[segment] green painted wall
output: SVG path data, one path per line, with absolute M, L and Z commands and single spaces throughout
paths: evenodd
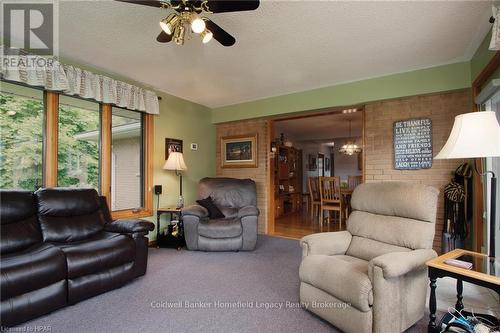
M 175 206 L 179 195 L 179 180 L 174 171 L 167 171 L 162 169 L 165 159 L 165 138 L 174 138 L 183 140 L 184 157 L 188 170 L 183 173 L 183 193 L 186 204 L 193 203 L 197 196 L 197 184 L 200 178 L 211 176 L 215 176 L 216 152 L 215 126 L 211 121 L 211 113 L 209 108 L 169 94 L 156 91 L 158 95 L 163 98 L 160 102 L 160 115 L 154 117 L 154 166 L 153 185 L 163 185 L 163 193 L 160 197 L 160 206 Z M 104 75 L 145 88 L 151 89 L 143 84 L 124 77 L 107 72 L 103 69 L 96 68 L 66 59 L 62 59 L 61 62 Z M 190 143 L 198 143 L 198 151 L 190 151 Z M 150 240 L 156 240 L 156 230 L 149 235 Z M 156 222 L 156 218 L 153 216 L 146 219 Z M 162 218 L 162 227 L 166 223 L 164 214 Z M 154 198 L 154 209 L 156 206 L 156 198 Z
M 496 51 L 491 51 L 488 49 L 491 38 L 491 30 L 485 37 L 480 45 L 476 51 L 470 62 L 471 72 L 471 81 L 474 81 L 477 76 L 484 68 L 492 58 L 495 55 Z
M 211 122 L 211 114 L 209 108 L 163 93 L 159 93 L 162 98 L 160 102 L 160 116 L 155 118 L 155 139 L 154 168 L 154 184 L 163 186 L 163 193 L 160 198 L 160 206 L 175 206 L 179 195 L 179 179 L 174 172 L 161 169 L 165 162 L 165 138 L 174 138 L 183 140 L 184 157 L 188 170 L 183 173 L 183 194 L 186 204 L 192 204 L 197 198 L 197 183 L 202 177 L 215 176 L 216 157 L 215 140 L 215 127 Z M 198 151 L 190 150 L 190 143 L 198 143 Z M 157 238 L 155 233 L 150 236 L 150 240 Z M 162 219 L 162 226 L 165 222 L 166 213 Z
M 396 74 L 344 84 L 258 100 L 250 102 L 212 109 L 212 121 L 216 123 L 283 114 L 332 107 L 354 105 L 374 101 L 453 90 L 467 88 L 471 86 L 470 66 L 469 61 Z

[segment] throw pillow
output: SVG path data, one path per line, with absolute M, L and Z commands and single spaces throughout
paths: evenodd
M 203 207 L 206 208 L 209 214 L 209 218 L 212 219 L 218 219 L 226 217 L 224 215 L 215 204 L 210 196 L 204 199 L 198 200 L 196 202 Z

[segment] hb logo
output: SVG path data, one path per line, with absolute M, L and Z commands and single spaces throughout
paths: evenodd
M 26 50 L 29 54 L 46 55 L 54 55 L 54 17 L 53 4 L 49 3 L 8 3 L 3 5 L 3 39 L 7 50 L 10 48 L 17 48 Z

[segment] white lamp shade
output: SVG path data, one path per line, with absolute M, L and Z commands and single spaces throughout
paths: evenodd
M 477 112 L 468 113 L 456 116 L 454 124 L 450 135 L 446 143 L 439 153 L 433 158 L 438 159 L 482 158 L 485 157 L 495 157 L 500 156 L 500 126 L 496 117 L 495 112 L 489 111 Z
M 183 154 L 179 152 L 171 152 L 169 155 L 168 159 L 165 164 L 164 163 L 163 169 L 168 170 L 173 170 L 178 171 L 187 170 L 187 168 L 183 158 Z

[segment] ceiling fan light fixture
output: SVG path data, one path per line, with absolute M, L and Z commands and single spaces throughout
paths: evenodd
M 213 37 L 213 33 L 210 30 L 206 29 L 202 32 L 201 31 L 200 37 L 202 38 L 202 42 L 205 44 L 211 41 Z
M 197 15 L 195 14 L 193 14 L 191 20 L 191 28 L 193 32 L 199 34 L 205 31 L 206 25 L 204 20 Z
M 160 26 L 164 32 L 168 34 L 168 35 L 172 35 L 175 31 L 176 27 L 180 22 L 181 18 L 177 14 L 173 13 L 168 16 L 160 21 Z
M 185 36 L 185 28 L 183 25 L 179 25 L 175 28 L 174 35 L 174 42 L 178 45 L 182 45 L 184 44 Z

